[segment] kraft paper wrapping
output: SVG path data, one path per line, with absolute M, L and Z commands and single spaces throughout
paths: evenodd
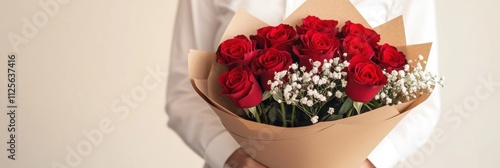
M 385 106 L 363 114 L 335 121 L 321 122 L 310 126 L 290 128 L 279 127 L 270 125 L 262 124 L 244 119 L 238 116 L 242 110 L 235 108 L 230 99 L 220 96 L 222 90 L 218 83 L 218 76 L 227 69 L 216 61 L 214 52 L 191 50 L 189 54 L 189 72 L 192 85 L 196 91 L 211 107 L 220 118 L 223 124 L 233 137 L 251 157 L 271 168 L 330 168 L 334 167 L 349 168 L 359 167 L 369 154 L 410 110 L 427 99 L 429 95 L 424 95 L 412 101 L 394 106 Z M 370 27 L 364 19 L 348 0 L 308 0 L 283 22 L 293 26 L 301 23 L 301 19 L 309 15 L 314 15 L 324 19 L 334 19 L 339 21 L 339 28 L 348 20 L 358 23 L 362 23 L 365 27 Z M 430 43 L 407 46 L 403 22 L 403 17 L 400 16 L 374 29 L 382 36 L 380 44 L 387 43 L 395 46 L 406 54 L 407 60 L 416 60 L 420 54 L 427 60 L 431 47 Z M 240 34 L 248 35 L 256 33 L 256 29 L 268 25 L 244 11 L 238 11 L 233 18 L 221 40 L 228 39 Z

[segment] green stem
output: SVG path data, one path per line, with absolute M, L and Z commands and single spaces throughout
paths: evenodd
M 283 127 L 286 127 L 287 123 L 286 125 L 286 119 L 285 108 L 284 103 L 280 103 L 281 105 L 281 111 L 283 123 Z
M 268 124 L 267 123 L 267 121 L 266 116 L 267 116 L 264 112 L 262 108 L 262 106 L 263 105 L 259 104 L 257 106 L 257 112 L 259 115 L 259 119 L 262 114 L 264 115 L 264 123 Z
M 267 118 L 268 114 L 267 115 L 267 111 L 264 111 L 265 107 L 263 109 L 263 107 L 259 105 L 260 109 L 261 110 L 262 110 L 263 115 L 264 113 L 264 121 L 267 125 L 269 122 Z
M 365 105 L 365 107 L 367 107 L 370 111 L 373 110 L 369 105 Z M 371 104 L 372 106 L 374 105 L 372 104 Z
M 291 126 L 294 127 L 295 113 L 296 108 L 295 105 L 292 105 L 292 113 L 291 122 Z
M 260 123 L 261 123 L 260 116 L 261 115 L 256 115 L 254 116 L 257 122 Z
M 348 110 L 347 117 L 350 117 L 352 114 L 353 108 L 351 108 Z

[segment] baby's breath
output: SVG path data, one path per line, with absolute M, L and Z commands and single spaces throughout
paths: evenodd
M 383 105 L 387 105 L 400 104 L 407 101 L 412 100 L 423 94 L 430 94 L 436 84 L 443 85 L 444 77 L 439 77 L 435 75 L 430 72 L 426 72 L 422 66 L 423 60 L 423 56 L 420 55 L 417 60 L 410 60 L 407 62 L 411 63 L 416 62 L 416 67 L 410 67 L 409 65 L 405 65 L 403 69 L 398 71 L 394 70 L 390 73 L 384 72 L 388 79 L 388 84 L 384 86 L 382 90 L 375 97 L 376 100 L 380 99 Z
M 268 80 L 271 89 L 270 92 L 274 100 L 279 103 L 284 103 L 298 108 L 308 116 L 313 124 L 319 122 L 320 118 L 318 114 L 321 108 L 328 102 L 334 99 L 343 101 L 346 97 L 345 88 L 347 85 L 345 68 L 349 66 L 349 62 L 343 60 L 339 57 L 333 59 L 325 60 L 322 63 L 318 61 L 311 62 L 312 67 L 308 72 L 306 66 L 301 66 L 297 63 L 293 63 L 287 70 L 276 72 L 274 76 L 274 80 Z M 431 93 L 435 84 L 443 85 L 444 77 L 439 77 L 429 72 L 425 72 L 424 68 L 421 66 L 426 64 L 421 56 L 416 59 L 407 61 L 415 66 L 405 65 L 401 70 L 388 72 L 382 71 L 387 77 L 388 82 L 374 98 L 381 106 L 386 105 L 400 104 L 407 101 L 412 100 L 423 94 Z M 326 110 L 327 115 L 334 115 L 335 107 L 330 107 Z M 345 57 L 348 55 L 344 54 L 341 56 Z M 320 119 L 324 120 L 323 115 Z
M 342 71 L 349 65 L 347 61 L 341 62 L 341 58 L 333 58 L 335 59 L 324 60 L 323 63 L 316 61 L 312 62 L 313 67 L 307 72 L 305 67 L 299 67 L 298 63 L 293 63 L 288 70 L 275 73 L 274 80 L 268 82 L 271 87 L 270 93 L 272 94 L 274 99 L 278 102 L 283 102 L 289 105 L 292 105 L 297 107 L 306 113 L 311 119 L 315 123 L 314 121 L 319 120 L 317 116 L 322 106 L 334 98 L 340 98 L 345 95 L 343 91 L 347 83 L 345 80 L 347 74 Z M 328 113 L 333 114 L 334 110 L 333 108 L 329 108 Z

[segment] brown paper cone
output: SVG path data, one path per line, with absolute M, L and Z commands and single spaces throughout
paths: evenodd
M 226 128 L 247 153 L 258 161 L 271 168 L 307 168 L 358 167 L 367 156 L 410 110 L 427 99 L 428 95 L 421 96 L 415 100 L 395 106 L 385 106 L 363 114 L 339 120 L 319 123 L 310 126 L 291 128 L 287 128 L 268 125 L 246 120 L 236 115 L 240 110 L 233 105 L 230 99 L 220 96 L 221 90 L 218 84 L 218 76 L 225 71 L 225 67 L 215 62 L 215 53 L 191 50 L 189 54 L 189 72 L 192 85 L 201 97 L 209 104 L 219 117 Z M 352 4 L 347 0 L 309 0 L 288 18 L 284 22 L 293 25 L 300 24 L 301 19 L 309 15 L 315 15 L 324 19 L 337 19 L 341 25 L 348 20 L 369 26 Z M 402 16 L 374 29 L 381 34 L 381 43 L 389 43 L 397 47 L 406 54 L 408 60 L 415 60 L 420 54 L 427 60 L 431 45 L 431 43 L 406 46 L 406 41 Z M 243 11 L 236 13 L 223 36 L 224 40 L 240 34 L 249 35 L 254 33 L 257 29 L 267 24 Z

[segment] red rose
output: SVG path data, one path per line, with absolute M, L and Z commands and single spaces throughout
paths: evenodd
M 351 36 L 365 39 L 371 46 L 376 46 L 377 44 L 380 40 L 380 35 L 375 32 L 374 30 L 366 28 L 362 25 L 360 24 L 356 24 L 349 21 L 348 20 L 342 28 L 342 35 L 345 37 Z
M 292 44 L 296 38 L 297 34 L 293 27 L 288 25 L 282 24 L 279 25 L 275 27 L 271 26 L 264 27 L 257 30 L 257 35 L 254 35 L 250 36 L 251 39 L 256 41 L 257 43 L 257 47 L 261 49 L 274 48 L 276 48 L 280 50 L 290 50 Z
M 348 54 L 347 55 L 347 60 L 349 60 L 354 57 L 363 57 L 369 59 L 375 55 L 375 53 L 373 49 L 364 39 L 356 37 L 350 36 L 349 36 L 343 40 L 343 51 Z
M 378 47 L 379 52 L 378 53 L 374 59 L 375 62 L 379 64 L 380 67 L 386 69 L 386 72 L 390 73 L 393 69 L 394 70 L 398 71 L 404 69 L 404 67 L 407 63 L 407 61 L 404 54 L 403 53 L 398 51 L 395 47 L 388 44 L 384 44 L 384 45 Z
M 217 52 L 216 50 L 217 62 L 218 62 L 229 67 L 230 69 L 237 66 L 242 65 L 248 65 L 251 61 L 254 56 L 259 52 L 255 50 L 254 44 L 245 36 L 243 35 L 238 35 L 231 39 L 226 40 L 221 44 L 219 46 Z
M 355 57 L 351 59 L 349 67 L 348 66 L 347 85 L 345 91 L 348 97 L 357 102 L 367 102 L 371 101 L 374 97 L 382 88 L 387 82 L 387 77 L 383 73 L 379 66 L 375 64 L 368 59 L 363 57 Z
M 322 20 L 315 16 L 309 16 L 301 20 L 303 24 L 301 26 L 297 26 L 297 33 L 300 35 L 306 34 L 306 32 L 311 30 L 327 34 L 331 34 L 335 35 L 337 31 L 337 29 L 338 21 L 334 20 Z
M 234 68 L 227 72 L 225 72 L 219 76 L 219 84 L 224 90 L 221 94 L 224 96 L 228 96 L 238 108 L 249 108 L 253 107 L 257 105 L 261 102 L 263 97 L 262 93 L 263 93 L 257 81 L 250 70 L 246 67 L 239 66 Z
M 315 61 L 320 61 L 322 64 L 324 60 L 333 59 L 335 55 L 335 53 L 338 49 L 340 44 L 339 39 L 332 34 L 325 34 L 314 31 L 308 31 L 305 35 L 301 35 L 300 38 L 302 43 L 299 45 L 293 47 L 293 52 L 296 54 L 300 61 L 300 66 L 305 66 L 307 70 L 312 70 L 312 65 L 310 59 L 314 62 Z
M 274 80 L 274 73 L 280 71 L 287 70 L 293 61 L 289 52 L 283 51 L 278 50 L 274 48 L 269 48 L 269 49 L 262 51 L 260 55 L 255 58 L 252 63 L 252 68 L 255 73 L 261 76 L 261 84 L 265 90 L 270 90 L 270 85 L 268 85 L 268 80 Z

